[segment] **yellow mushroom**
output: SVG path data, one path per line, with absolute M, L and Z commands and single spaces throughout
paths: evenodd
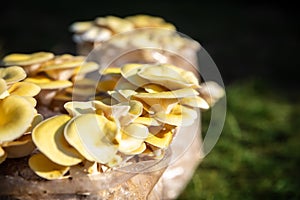
M 64 104 L 64 108 L 66 109 L 70 116 L 71 115 L 73 117 L 83 114 L 91 113 L 95 113 L 96 111 L 97 110 L 93 107 L 93 103 L 90 101 L 86 102 L 72 101 L 73 102 L 68 102 Z
M 60 116 L 55 116 L 48 119 L 42 122 L 35 127 L 32 132 L 32 137 L 33 141 L 40 151 L 45 155 L 51 160 L 56 163 L 63 166 L 72 166 L 77 164 L 81 162 L 84 158 L 78 153 L 76 149 L 69 145 L 64 136 L 64 128 L 71 118 L 70 116 L 66 115 L 58 115 Z
M 149 135 L 145 141 L 147 143 L 160 148 L 163 149 L 167 148 L 171 142 L 173 137 L 173 134 L 171 130 L 165 129 L 166 130 L 161 130 L 161 131 L 155 134 L 153 134 L 149 133 Z
M 65 80 L 53 80 L 48 78 L 44 76 L 37 76 L 35 77 L 27 78 L 23 81 L 33 83 L 39 86 L 42 90 L 46 90 L 61 89 L 69 87 L 73 85 L 72 82 Z
M 78 33 L 82 33 L 88 30 L 94 26 L 92 25 L 94 25 L 92 21 L 83 21 L 81 22 L 76 22 L 72 24 L 71 23 L 70 30 L 70 31 Z
M 138 28 L 143 28 L 150 27 L 155 28 L 153 27 L 159 28 L 163 28 L 171 30 L 176 30 L 176 29 L 174 25 L 170 23 L 167 23 L 163 18 L 146 15 L 134 15 L 136 16 L 131 16 L 124 18 L 127 20 L 131 21 L 137 29 Z
M 76 117 L 70 121 L 66 127 L 64 133 L 66 138 L 68 142 L 90 161 L 96 161 L 100 163 L 104 164 L 112 160 L 117 152 L 117 145 L 113 141 L 119 130 L 115 122 L 109 120 L 105 117 L 100 115 L 94 114 L 84 114 Z
M 54 180 L 64 178 L 64 175 L 69 171 L 70 167 L 64 166 L 59 165 L 53 162 L 44 155 L 40 153 L 31 156 L 28 163 L 31 169 L 39 176 L 48 180 Z
M 197 112 L 191 108 L 189 108 L 185 106 L 180 105 L 176 105 L 171 111 L 169 114 L 166 113 L 162 111 L 163 112 L 158 112 L 154 114 L 154 118 L 159 121 L 163 123 L 164 123 L 176 126 L 183 127 L 192 125 L 197 117 Z
M 141 147 L 148 136 L 149 132 L 148 128 L 145 126 L 141 124 L 138 124 L 132 123 L 127 126 L 123 128 L 116 138 L 119 144 L 118 149 L 121 152 L 127 154 L 132 154 L 132 152 L 137 151 L 137 153 L 139 148 L 141 150 L 142 147 Z
M 180 99 L 179 103 L 183 105 L 189 106 L 191 107 L 195 107 L 205 109 L 209 109 L 210 106 L 209 105 L 204 99 L 198 96 L 194 96 L 196 97 L 187 97 Z
M 133 123 L 146 125 L 147 126 L 159 126 L 161 125 L 158 121 L 151 117 L 140 117 L 136 118 L 133 122 Z
M 52 80 L 44 76 L 37 76 L 33 78 L 27 78 L 23 81 L 33 83 L 37 85 L 41 88 L 42 91 L 38 94 L 37 99 L 39 99 L 41 104 L 43 105 L 47 105 L 48 106 L 54 97 L 57 93 L 58 90 L 69 87 L 73 85 L 72 82 L 64 80 Z
M 146 79 L 143 78 L 137 74 L 145 65 L 141 64 L 137 64 L 133 63 L 134 64 L 125 64 L 121 69 L 121 73 L 124 78 L 131 83 L 139 87 L 149 83 L 150 81 Z
M 114 33 L 118 33 L 125 32 L 133 30 L 134 27 L 132 23 L 131 22 L 118 17 L 112 16 L 109 16 L 105 17 L 100 17 L 96 18 L 95 23 L 100 26 L 107 27 L 113 31 Z
M 23 135 L 23 133 L 27 130 L 31 123 L 34 117 L 35 113 L 33 106 L 24 98 L 20 96 L 12 95 L 13 96 L 9 96 L 4 99 L 0 100 L 0 111 L 1 109 L 0 116 L 0 143 L 12 141 L 18 138 Z
M 30 97 L 36 96 L 40 91 L 41 90 L 39 86 L 35 84 L 27 82 L 16 82 L 18 83 L 14 83 L 8 90 L 9 93 L 15 95 Z
M 0 147 L 0 164 L 4 162 L 5 161 L 7 157 L 7 153 L 3 150 L 1 146 Z
M 37 64 L 43 62 L 47 61 L 55 57 L 53 53 L 45 52 L 36 52 L 38 53 L 26 54 L 22 54 L 16 53 L 8 55 L 7 56 L 3 58 L 3 62 L 7 65 L 21 65 L 21 66 Z
M 127 125 L 136 119 L 142 114 L 143 110 L 143 105 L 141 102 L 134 100 L 130 100 L 130 101 L 117 104 L 117 105 L 112 106 L 113 108 L 123 106 L 129 106 L 129 110 L 127 111 L 125 111 L 125 113 L 121 115 L 122 114 L 117 113 L 118 109 L 117 112 L 115 109 L 113 112 L 113 116 L 119 116 L 117 117 L 116 117 L 119 121 L 122 126 Z
M 7 90 L 7 85 L 4 79 L 0 78 L 0 99 L 2 99 L 9 95 L 8 91 Z
M 25 135 L 24 135 L 17 139 L 13 141 L 9 142 L 4 142 L 2 145 L 3 148 L 7 154 L 7 158 L 18 158 L 27 156 L 31 154 L 36 147 L 32 141 L 31 135 L 29 134 Z
M 26 74 L 24 70 L 21 67 L 17 66 L 12 66 L 10 67 L 4 68 L 0 68 L 0 78 L 4 79 L 7 85 L 9 85 L 20 81 L 26 78 Z
M 153 99 L 178 99 L 186 97 L 196 96 L 200 94 L 195 90 L 191 88 L 182 88 L 184 89 L 172 90 L 174 91 L 169 91 L 154 93 L 138 93 L 134 95 L 133 96 L 140 99 L 144 100 Z
M 183 88 L 195 87 L 193 88 L 199 87 L 198 84 L 198 80 L 193 74 L 193 73 L 176 67 L 171 65 L 143 65 L 137 73 L 137 75 L 143 79 L 149 80 L 149 82 L 161 85 L 171 90 Z

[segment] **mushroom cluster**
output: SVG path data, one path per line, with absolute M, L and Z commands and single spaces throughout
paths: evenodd
M 111 36 L 117 34 L 134 30 L 133 29 L 150 27 L 155 28 L 162 28 L 171 30 L 175 30 L 174 25 L 168 23 L 163 19 L 159 17 L 150 16 L 146 15 L 136 15 L 134 16 L 130 16 L 125 18 L 121 18 L 114 16 L 98 17 L 93 21 L 83 21 L 74 23 L 70 26 L 70 30 L 75 33 L 73 38 L 75 42 L 81 43 L 85 42 L 96 43 L 100 43 L 105 41 L 111 38 Z
M 13 53 L 4 57 L 3 61 L 6 66 L 17 65 L 22 67 L 26 72 L 28 76 L 24 81 L 28 83 L 33 83 L 37 85 L 41 88 L 41 91 L 37 97 L 40 106 L 44 106 L 48 108 L 55 106 L 55 96 L 59 93 L 65 93 L 65 89 L 72 87 L 75 77 L 78 79 L 83 78 L 85 74 L 94 71 L 98 69 L 98 65 L 93 62 L 85 62 L 85 57 L 81 56 L 73 56 L 68 54 L 58 55 L 55 56 L 53 53 L 45 52 L 36 52 L 38 53 L 27 54 Z M 71 98 L 67 99 L 71 101 Z M 53 111 L 56 108 L 52 108 Z
M 124 18 L 114 17 L 116 16 L 99 17 L 92 21 L 76 22 L 71 25 L 70 30 L 74 32 L 73 39 L 77 44 L 78 52 L 83 55 L 87 55 L 96 47 L 100 46 L 105 42 L 109 40 L 109 44 L 113 45 L 105 48 L 111 48 L 113 52 L 121 52 L 125 50 L 144 48 L 153 48 L 162 49 L 173 52 L 179 53 L 190 61 L 195 61 L 194 52 L 200 49 L 200 44 L 190 39 L 181 36 L 180 34 L 176 33 L 176 29 L 174 25 L 165 21 L 165 20 L 159 17 L 144 15 L 137 15 Z M 171 63 L 169 59 L 175 59 L 168 56 L 161 56 L 156 50 L 155 55 L 151 55 L 155 52 L 145 50 L 137 54 L 133 55 L 133 57 L 140 57 L 136 60 L 141 60 L 141 57 L 148 62 L 158 61 L 166 63 Z M 114 41 L 113 36 L 117 36 Z M 125 34 L 119 34 L 121 33 L 127 33 Z M 132 59 L 131 62 L 135 62 Z
M 32 130 L 43 118 L 37 111 L 35 107 L 37 103 L 33 97 L 37 95 L 40 91 L 40 87 L 32 83 L 21 81 L 26 78 L 26 74 L 22 67 L 14 66 L 5 68 L 0 68 L 0 139 L 0 163 L 4 162 L 8 158 L 18 158 L 26 156 L 32 153 L 35 148 L 35 146 L 32 141 L 31 134 Z
M 172 65 L 127 64 L 120 68 L 108 68 L 100 72 L 105 80 L 100 82 L 97 88 L 102 92 L 94 97 L 97 99 L 86 101 L 74 101 L 65 103 L 64 107 L 68 114 L 58 115 L 45 120 L 36 126 L 32 133 L 32 138 L 39 151 L 37 154 L 32 155 L 29 161 L 30 168 L 39 176 L 49 180 L 60 179 L 72 175 L 72 170 L 76 169 L 88 174 L 100 173 L 107 169 L 123 166 L 140 159 L 158 159 L 163 157 L 166 150 L 169 146 L 176 132 L 180 127 L 189 126 L 197 119 L 197 109 L 207 109 L 211 106 L 201 95 L 202 87 L 199 83 L 197 77 L 191 72 Z

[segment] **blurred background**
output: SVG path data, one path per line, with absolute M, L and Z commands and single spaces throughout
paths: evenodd
M 275 3 L 268 1 L 261 1 L 257 3 L 251 1 L 242 3 L 221 1 L 217 2 L 202 2 L 194 0 L 182 1 L 169 0 L 161 1 L 117 1 L 113 0 L 105 1 L 61 1 L 57 0 L 47 1 L 39 1 L 35 0 L 18 2 L 12 0 L 1 2 L 0 10 L 0 57 L 12 52 L 25 53 L 40 51 L 52 51 L 58 54 L 65 53 L 75 53 L 75 46 L 68 28 L 71 23 L 77 21 L 92 20 L 98 16 L 113 15 L 123 17 L 136 14 L 146 14 L 163 17 L 167 21 L 175 24 L 179 31 L 200 42 L 209 53 L 219 68 L 226 87 L 228 105 L 226 122 L 220 138 L 217 144 L 210 154 L 205 158 L 197 170 L 193 178 L 179 198 L 180 199 L 300 199 L 300 174 L 298 170 L 300 165 L 300 114 L 299 91 L 300 81 L 298 74 L 300 65 L 299 52 L 300 29 L 298 7 L 287 2 Z M 204 133 L 207 126 L 210 113 L 206 111 L 203 118 Z

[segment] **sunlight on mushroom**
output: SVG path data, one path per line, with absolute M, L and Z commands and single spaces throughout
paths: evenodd
M 53 162 L 48 158 L 44 155 L 40 153 L 31 156 L 28 163 L 31 169 L 39 176 L 48 180 L 54 180 L 64 178 L 64 175 L 69 171 L 70 167 L 64 166 L 59 165 Z

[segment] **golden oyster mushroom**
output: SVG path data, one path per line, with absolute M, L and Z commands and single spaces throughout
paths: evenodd
M 37 97 L 42 105 L 46 105 L 48 106 L 52 100 L 59 90 L 69 87 L 73 86 L 72 82 L 65 80 L 53 80 L 48 78 L 44 76 L 35 76 L 37 77 L 27 78 L 23 81 L 26 82 L 33 83 L 37 85 L 41 88 L 41 92 L 39 93 Z
M 16 66 L 9 66 L 11 67 L 4 68 L 0 68 L 0 79 L 4 79 L 7 85 L 9 85 L 20 81 L 26 78 L 26 73 L 23 69 L 22 67 Z
M 95 113 L 96 111 L 96 110 L 93 106 L 93 102 L 91 101 L 86 102 L 72 101 L 73 102 L 68 102 L 64 104 L 64 107 L 67 111 L 72 117 L 75 117 L 82 114 Z
M 154 118 L 162 123 L 163 123 L 180 127 L 184 127 L 192 125 L 197 117 L 197 113 L 194 109 L 186 107 L 187 106 L 177 105 L 171 110 L 172 111 L 168 114 L 166 113 L 162 111 L 163 112 L 158 112 L 154 114 Z
M 9 93 L 15 95 L 23 96 L 27 97 L 31 97 L 35 96 L 40 92 L 41 88 L 37 85 L 32 83 L 26 82 L 16 82 L 18 83 L 14 83 L 8 90 Z
M 136 15 L 127 17 L 124 19 L 128 20 L 134 24 L 135 28 L 143 28 L 150 27 L 154 28 L 154 27 L 158 28 L 162 28 L 172 30 L 176 30 L 175 26 L 173 24 L 169 23 L 166 22 L 163 18 L 152 16 L 147 15 L 143 15 L 139 14 L 141 15 Z
M 31 135 L 30 134 L 26 134 L 15 140 L 10 142 L 6 142 L 2 144 L 2 147 L 7 154 L 7 158 L 18 158 L 27 156 L 31 154 L 36 147 L 32 141 Z
M 47 157 L 44 155 L 40 153 L 31 156 L 28 163 L 30 168 L 39 176 L 48 180 L 54 180 L 64 178 L 64 175 L 69 171 L 70 167 L 66 166 L 59 165 L 53 162 Z
M 94 23 L 91 21 L 83 21 L 79 22 L 74 22 L 73 25 L 72 23 L 70 27 L 70 31 L 78 33 L 82 33 L 88 30 L 94 26 Z
M 1 146 L 0 147 L 0 164 L 5 161 L 7 157 L 7 153 L 3 150 Z
M 83 161 L 84 159 L 81 154 L 68 143 L 64 136 L 64 129 L 68 122 L 70 121 L 71 117 L 67 115 L 58 115 L 60 116 L 55 116 L 48 119 L 42 122 L 35 127 L 32 132 L 32 137 L 33 141 L 40 151 L 46 156 L 53 162 L 59 165 L 66 166 L 72 166 L 77 164 Z
M 138 124 L 132 123 L 127 126 L 122 129 L 122 130 L 116 138 L 119 144 L 118 149 L 121 152 L 130 155 L 134 154 L 138 154 L 145 150 L 146 148 L 147 147 L 143 145 L 147 137 L 148 137 L 149 131 L 147 127 L 141 124 Z
M 149 82 L 153 84 L 153 83 L 161 85 L 168 88 L 170 90 L 174 90 L 184 88 L 197 88 L 199 87 L 198 80 L 195 75 L 191 72 L 174 66 L 165 64 L 166 65 L 143 65 L 143 67 L 141 67 L 137 73 L 138 76 L 149 81 Z
M 1 78 L 0 79 L 0 99 L 2 99 L 9 95 L 8 91 L 7 90 L 7 85 L 5 80 Z
M 95 23 L 100 26 L 109 28 L 111 30 L 115 33 L 118 33 L 130 31 L 134 29 L 134 25 L 131 22 L 121 18 L 113 16 L 107 16 L 105 17 L 99 17 L 95 19 Z
M 38 53 L 26 54 L 16 53 L 8 55 L 3 58 L 3 62 L 7 65 L 20 65 L 22 66 L 27 65 L 31 65 L 36 64 L 47 61 L 53 58 L 54 58 L 54 54 L 49 52 L 36 52 Z
M 33 107 L 29 101 L 24 98 L 20 96 L 12 95 L 0 100 L 0 111 L 1 109 L 0 116 L 0 143 L 12 141 L 18 138 L 24 134 L 24 133 L 30 126 L 35 114 L 35 111 Z
M 161 130 L 161 131 L 155 134 L 149 133 L 149 135 L 145 141 L 147 143 L 157 147 L 163 149 L 167 148 L 170 144 L 172 140 L 173 136 L 173 134 L 172 130 L 164 129 L 166 130 Z
M 105 117 L 100 115 L 94 114 L 84 114 L 78 116 L 74 118 L 69 122 L 65 128 L 64 133 L 65 137 L 69 143 L 71 145 L 75 148 L 87 159 L 91 161 L 95 161 L 103 164 L 107 163 L 112 160 L 115 156 L 118 150 L 117 146 L 114 142 L 115 135 L 120 131 L 115 122 L 109 120 Z
M 134 63 L 130 64 L 125 64 L 125 65 L 121 67 L 121 73 L 124 78 L 131 83 L 139 87 L 140 87 L 149 83 L 151 83 L 152 82 L 148 80 L 141 77 L 137 74 L 144 66 L 143 64 L 139 64 Z

